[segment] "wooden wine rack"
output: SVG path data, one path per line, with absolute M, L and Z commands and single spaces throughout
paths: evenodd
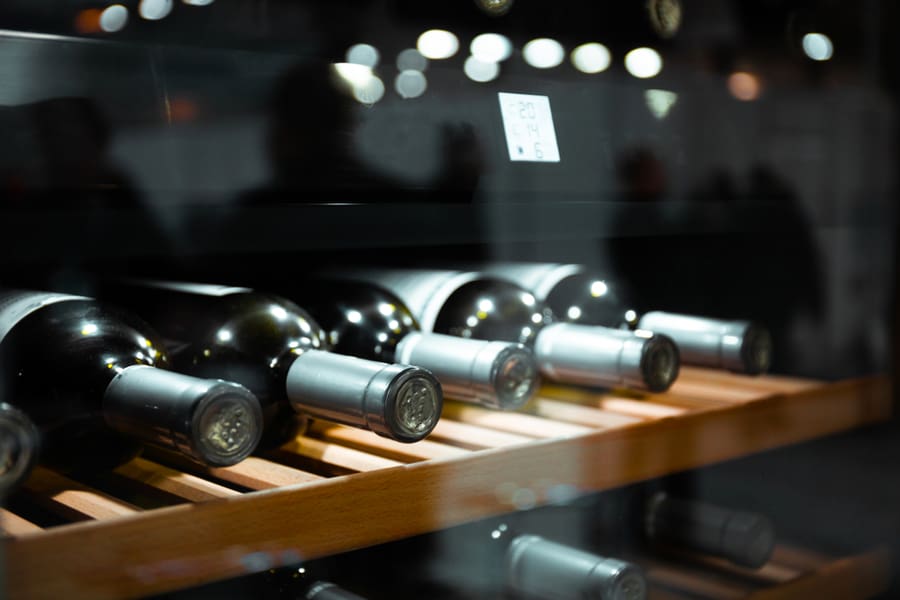
M 872 597 L 884 591 L 890 583 L 890 553 L 885 546 L 858 555 L 836 558 L 788 546 L 781 545 L 776 547 L 769 562 L 758 570 L 737 567 L 724 561 L 694 557 L 671 559 L 628 557 L 641 566 L 649 583 L 649 600 L 718 600 L 739 599 L 749 600 L 844 599 L 860 599 Z
M 231 468 L 204 469 L 161 456 L 137 459 L 110 474 L 78 482 L 39 468 L 2 516 L 9 598 L 111 598 L 134 597 L 183 588 L 393 540 L 722 461 L 884 420 L 891 417 L 890 381 L 881 376 L 830 383 L 770 376 L 755 378 L 685 367 L 675 385 L 665 394 L 606 393 L 547 385 L 525 412 L 505 413 L 449 402 L 435 432 L 425 441 L 407 446 L 362 431 L 321 423 L 284 447 Z M 646 565 L 657 598 L 676 598 L 685 589 L 713 598 L 789 598 L 816 589 L 834 592 L 844 589 L 831 581 L 857 578 L 859 590 L 874 593 L 886 586 L 889 559 L 882 549 L 847 559 L 801 559 L 783 549 L 764 570 L 750 574 L 720 565 L 675 570 L 664 565 Z

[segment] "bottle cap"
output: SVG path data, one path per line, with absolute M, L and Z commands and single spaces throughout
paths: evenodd
M 30 419 L 20 410 L 6 403 L 0 403 L 0 499 L 27 478 L 37 459 L 40 436 L 38 431 Z
M 643 600 L 647 593 L 647 584 L 642 572 L 636 565 L 620 560 L 591 554 L 532 535 L 520 535 L 512 540 L 506 554 L 505 566 L 508 587 L 526 595 L 564 600 L 595 599 L 600 600 Z
M 658 392 L 667 389 L 678 375 L 680 361 L 677 348 L 670 339 L 645 332 L 635 332 L 602 327 L 560 323 L 555 323 L 545 327 L 539 333 L 534 348 L 542 373 L 554 380 L 602 387 L 626 386 Z
M 677 377 L 680 369 L 680 358 L 678 348 L 672 339 L 662 334 L 645 337 L 636 332 L 636 336 L 641 337 L 645 340 L 641 347 L 640 368 L 646 388 L 653 392 L 661 392 L 667 390 Z
M 743 321 L 729 321 L 655 311 L 642 315 L 638 327 L 671 337 L 679 347 L 682 363 L 725 369 L 741 373 L 758 374 L 768 371 L 771 362 L 772 338 L 767 329 L 759 324 Z
M 528 402 L 536 391 L 539 379 L 537 363 L 530 349 L 518 343 L 468 339 L 440 334 L 414 332 L 407 335 L 398 343 L 395 356 L 398 363 L 417 365 L 430 370 L 439 380 L 446 396 L 453 399 L 481 404 L 492 408 L 516 409 Z
M 419 367 L 385 363 L 309 349 L 299 355 L 290 367 L 287 378 L 287 394 L 292 405 L 299 412 L 353 426 L 371 430 L 380 435 L 403 442 L 415 442 L 427 436 L 436 425 L 442 411 L 443 399 L 441 385 L 432 373 Z
M 262 411 L 256 397 L 244 387 L 233 383 L 215 379 L 203 379 L 142 365 L 132 365 L 120 372 L 108 386 L 103 399 L 104 416 L 107 424 L 118 431 L 170 450 L 174 449 L 196 461 L 215 467 L 234 465 L 250 455 L 260 441 L 263 425 Z

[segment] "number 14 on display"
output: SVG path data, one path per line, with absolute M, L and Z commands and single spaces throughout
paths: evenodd
M 560 162 L 560 157 L 548 96 L 506 93 L 502 92 L 498 94 L 510 161 L 552 162 Z

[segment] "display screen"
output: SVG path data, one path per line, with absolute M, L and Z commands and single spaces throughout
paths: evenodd
M 555 132 L 549 98 L 547 96 L 499 92 L 498 96 L 510 161 L 551 162 L 560 162 L 560 155 Z

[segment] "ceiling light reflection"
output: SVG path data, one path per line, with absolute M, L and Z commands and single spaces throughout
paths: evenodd
M 494 62 L 483 62 L 473 56 L 469 56 L 464 65 L 464 72 L 467 77 L 473 81 L 482 83 L 492 81 L 498 77 L 500 70 L 499 64 Z
M 420 53 L 427 58 L 436 60 L 449 58 L 456 54 L 459 48 L 459 41 L 456 35 L 451 32 L 444 30 L 435 29 L 424 32 L 420 35 L 417 41 L 417 47 Z
M 651 48 L 643 47 L 632 50 L 625 56 L 625 66 L 629 73 L 635 77 L 642 79 L 651 78 L 659 74 L 662 68 L 662 59 L 658 52 Z
M 422 72 L 415 70 L 405 70 L 400 73 L 395 80 L 395 90 L 402 98 L 407 99 L 417 98 L 423 95 L 427 89 L 427 80 L 425 76 Z
M 470 49 L 471 55 L 483 62 L 502 62 L 511 56 L 513 48 L 512 43 L 506 36 L 494 33 L 485 33 L 477 36 L 473 39 L 470 45 Z
M 149 20 L 159 20 L 167 16 L 171 11 L 173 7 L 173 0 L 141 0 L 139 6 L 139 13 L 142 18 Z
M 833 44 L 828 36 L 820 33 L 807 33 L 802 40 L 802 46 L 804 51 L 809 58 L 816 61 L 826 61 L 831 59 L 833 55 Z
M 347 63 L 360 64 L 372 68 L 376 67 L 380 59 L 380 54 L 374 46 L 367 44 L 361 43 L 351 46 L 348 50 L 345 57 Z
M 678 98 L 677 94 L 671 91 L 655 89 L 651 89 L 644 92 L 645 101 L 650 111 L 658 121 L 666 118 L 672 108 L 676 103 Z
M 128 17 L 128 12 L 127 7 L 117 4 L 108 7 L 101 12 L 99 25 L 104 32 L 116 32 L 122 30 L 127 23 Z
M 526 62 L 533 67 L 543 69 L 553 68 L 561 64 L 565 57 L 565 52 L 563 47 L 558 41 L 548 38 L 539 38 L 530 41 L 523 47 L 523 55 Z
M 727 82 L 728 89 L 735 98 L 742 101 L 751 101 L 755 100 L 759 97 L 761 90 L 760 80 L 753 74 L 745 72 L 735 72 L 730 75 Z
M 396 60 L 396 66 L 399 71 L 412 70 L 423 72 L 428 68 L 428 59 L 420 52 L 414 48 L 407 48 L 399 53 Z
M 337 63 L 332 66 L 336 74 L 350 86 L 353 97 L 360 103 L 370 105 L 377 103 L 384 96 L 385 88 L 384 83 L 373 73 L 371 68 L 363 65 L 348 63 Z
M 571 60 L 576 69 L 584 73 L 591 74 L 599 73 L 605 71 L 611 65 L 611 54 L 607 47 L 599 43 L 587 43 L 579 46 L 574 49 L 571 54 Z

